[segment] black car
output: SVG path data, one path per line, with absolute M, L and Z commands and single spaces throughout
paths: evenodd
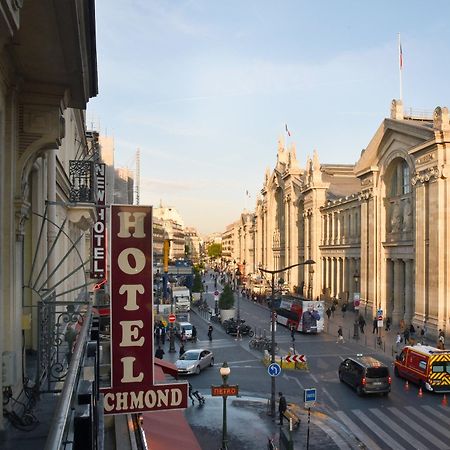
M 348 358 L 341 362 L 339 369 L 339 378 L 341 382 L 344 382 L 356 389 L 358 395 L 379 393 L 387 396 L 391 389 L 391 378 L 389 369 L 386 365 L 372 357 L 366 356 L 359 356 L 354 358 Z

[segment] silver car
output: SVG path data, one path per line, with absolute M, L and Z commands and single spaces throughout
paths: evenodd
M 214 356 L 212 352 L 206 349 L 193 349 L 187 351 L 176 361 L 176 365 L 178 372 L 178 374 L 182 375 L 189 374 L 199 374 L 201 370 L 209 366 L 213 367 L 214 363 Z

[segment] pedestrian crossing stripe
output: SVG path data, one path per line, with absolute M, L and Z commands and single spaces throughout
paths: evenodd
M 366 412 L 359 409 L 353 409 L 349 411 L 336 411 L 336 419 L 341 423 L 362 443 L 369 449 L 377 450 L 386 449 L 400 450 L 410 448 L 421 450 L 427 450 L 449 448 L 450 432 L 448 425 L 450 418 L 449 410 L 440 406 L 434 407 L 427 405 L 420 406 L 406 406 L 400 409 L 396 407 L 378 408 L 371 408 Z

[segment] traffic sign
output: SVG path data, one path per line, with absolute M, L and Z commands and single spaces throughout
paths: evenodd
M 304 406 L 308 408 L 314 405 L 317 399 L 317 392 L 316 388 L 306 388 L 308 389 L 304 389 Z
M 299 362 L 306 363 L 306 356 L 304 355 L 294 354 L 296 355 L 289 355 L 285 357 L 285 361 L 289 363 L 292 362 Z
M 219 296 L 219 292 L 220 291 L 216 290 L 215 289 L 214 296 Z
M 168 317 L 168 319 L 170 323 L 174 323 L 176 320 L 176 315 L 174 314 L 170 314 Z
M 271 377 L 275 377 L 281 374 L 281 368 L 279 364 L 277 363 L 273 363 L 268 366 L 268 373 Z

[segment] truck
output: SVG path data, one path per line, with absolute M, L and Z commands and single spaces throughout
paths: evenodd
M 395 375 L 415 383 L 431 392 L 444 393 L 450 393 L 450 350 L 442 350 L 434 347 L 418 344 L 413 346 L 405 346 L 399 355 L 396 357 L 394 371 Z
M 176 313 L 183 312 L 189 312 L 191 307 L 191 297 L 190 290 L 185 286 L 174 286 L 172 289 L 172 294 L 173 302 L 175 306 Z

